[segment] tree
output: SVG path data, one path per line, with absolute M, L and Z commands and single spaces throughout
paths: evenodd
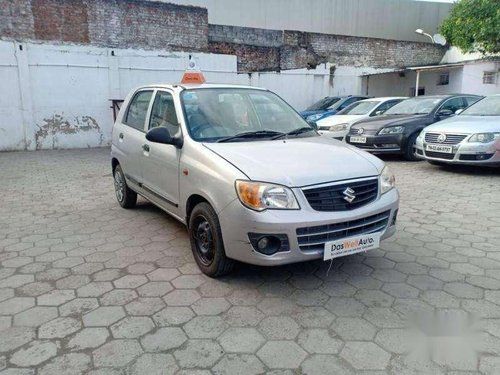
M 452 7 L 450 15 L 444 20 L 440 26 L 440 31 L 446 38 L 450 44 L 459 48 L 464 52 L 480 52 L 484 54 L 489 53 L 495 54 L 500 52 L 500 0 L 458 0 Z

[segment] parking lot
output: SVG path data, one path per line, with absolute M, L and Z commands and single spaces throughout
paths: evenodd
M 401 196 L 398 232 L 373 252 L 336 259 L 328 273 L 328 264 L 321 261 L 274 268 L 239 265 L 230 276 L 215 280 L 201 275 L 193 260 L 185 228 L 160 210 L 142 200 L 135 210 L 123 210 L 115 201 L 108 149 L 0 153 L 0 374 L 258 374 L 451 373 L 499 373 L 500 364 L 500 171 L 465 168 L 438 168 L 425 162 L 411 163 L 392 158 L 387 160 L 396 177 Z M 476 340 L 464 339 L 465 330 L 440 333 L 426 331 L 419 322 L 432 320 L 431 311 L 448 312 L 447 321 L 467 321 L 469 315 L 479 319 L 474 326 Z M 446 355 L 414 355 L 419 342 L 431 343 L 433 334 L 470 345 L 473 355 L 467 355 L 467 349 Z

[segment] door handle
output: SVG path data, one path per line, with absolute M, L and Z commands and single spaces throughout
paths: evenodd
M 121 139 L 125 138 L 124 137 L 123 133 L 119 133 L 119 138 Z
M 142 148 L 145 152 L 149 152 L 150 150 L 150 149 L 149 145 L 145 144 L 144 145 L 143 143 Z

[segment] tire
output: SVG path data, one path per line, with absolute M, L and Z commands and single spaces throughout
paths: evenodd
M 234 260 L 227 258 L 225 252 L 220 225 L 217 215 L 212 207 L 207 202 L 202 202 L 195 206 L 189 218 L 189 234 L 193 255 L 197 264 L 202 272 L 208 276 L 214 278 L 222 276 L 229 273 L 234 266 Z
M 404 158 L 408 161 L 420 161 L 420 160 L 415 154 L 414 145 L 415 147 L 416 140 L 418 136 L 418 133 L 413 133 L 408 139 L 406 147 L 404 154 Z
M 115 191 L 116 198 L 121 207 L 127 209 L 135 207 L 137 200 L 137 193 L 129 188 L 126 182 L 125 177 L 120 165 L 117 165 L 113 172 Z

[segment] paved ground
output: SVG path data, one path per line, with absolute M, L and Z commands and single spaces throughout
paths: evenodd
M 327 276 L 327 264 L 317 262 L 272 269 L 240 266 L 232 276 L 217 281 L 201 276 L 192 258 L 185 229 L 163 212 L 144 202 L 135 210 L 122 210 L 115 201 L 108 159 L 108 149 L 0 154 L 0 374 L 205 374 L 285 374 L 424 373 L 500 373 L 500 172 L 467 170 L 443 170 L 425 163 L 388 162 L 396 174 L 402 197 L 398 233 L 378 251 L 336 260 Z M 481 318 L 473 326 L 469 315 Z M 424 315 L 435 310 L 438 315 Z

